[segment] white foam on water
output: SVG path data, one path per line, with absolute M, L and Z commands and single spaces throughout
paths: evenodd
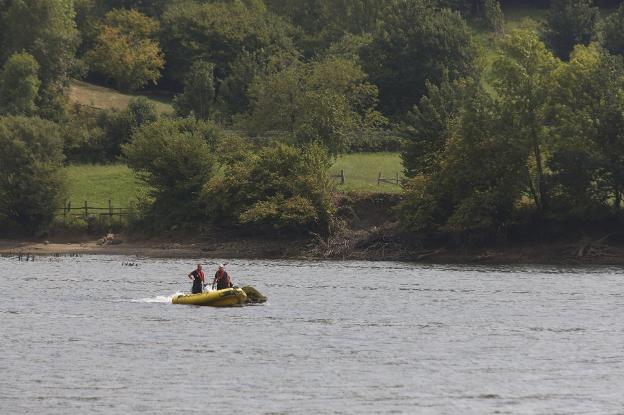
M 171 303 L 172 299 L 174 296 L 183 294 L 185 294 L 181 292 L 177 292 L 173 294 L 168 296 L 163 296 L 163 295 L 150 298 L 134 299 L 130 301 L 132 302 L 147 303 Z

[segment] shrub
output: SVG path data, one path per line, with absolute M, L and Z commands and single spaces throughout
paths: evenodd
M 199 193 L 202 187 L 212 177 L 213 161 L 211 146 L 218 141 L 220 131 L 211 124 L 190 119 L 162 120 L 145 125 L 135 130 L 131 142 L 122 147 L 129 166 L 137 172 L 140 178 L 150 186 L 154 200 L 152 207 L 152 213 L 157 215 L 164 224 L 179 221 L 193 221 L 199 219 L 202 213 L 199 208 Z
M 302 233 L 312 231 L 324 233 L 328 231 L 333 211 L 331 196 L 332 185 L 327 172 L 330 166 L 330 160 L 325 149 L 316 144 L 306 146 L 302 149 L 287 144 L 276 144 L 262 149 L 256 152 L 248 151 L 224 167 L 224 175 L 213 178 L 203 189 L 202 198 L 207 207 L 208 214 L 212 221 L 225 225 L 236 225 L 267 232 L 275 231 L 289 233 Z
M 63 145 L 59 129 L 56 124 L 37 118 L 11 116 L 0 118 L 0 227 L 22 233 L 30 233 L 42 230 L 51 222 L 55 210 L 60 204 L 63 188 L 63 179 L 60 168 L 63 160 Z

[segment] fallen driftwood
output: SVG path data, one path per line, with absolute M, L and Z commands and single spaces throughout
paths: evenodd
M 572 249 L 572 256 L 578 259 L 581 259 L 594 257 L 613 256 L 611 247 L 604 242 L 614 234 L 610 234 L 596 240 L 586 237 L 581 239 Z

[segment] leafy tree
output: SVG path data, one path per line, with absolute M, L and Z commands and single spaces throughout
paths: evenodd
M 59 129 L 56 124 L 37 118 L 30 118 L 15 116 L 0 117 L 0 228 L 26 233 L 43 230 L 51 221 L 55 210 L 61 203 L 63 192 L 63 178 L 60 170 L 63 160 L 63 145 Z
M 297 39 L 299 46 L 303 49 L 306 56 L 316 55 L 331 44 L 339 39 L 346 33 L 359 35 L 372 32 L 376 29 L 379 22 L 383 19 L 384 11 L 391 0 L 266 0 L 267 7 L 273 12 L 288 19 L 303 31 L 303 36 Z
M 74 20 L 74 12 L 72 0 L 41 1 L 37 0 L 13 0 L 3 15 L 4 36 L 3 51 L 4 60 L 16 53 L 26 52 L 32 55 L 39 65 L 39 76 L 41 84 L 37 102 L 40 114 L 47 118 L 59 119 L 64 113 L 64 102 L 63 97 L 70 75 L 75 63 L 75 53 L 78 43 L 78 34 Z
M 100 73 L 110 78 L 119 89 L 126 90 L 135 90 L 150 82 L 156 83 L 164 66 L 164 58 L 157 41 L 153 39 L 159 27 L 158 21 L 141 14 L 135 10 L 114 10 L 107 13 L 104 23 L 100 27 L 93 49 L 87 52 L 86 59 L 92 71 Z
M 184 92 L 176 97 L 173 104 L 176 111 L 179 115 L 186 116 L 191 114 L 200 119 L 208 119 L 215 105 L 215 96 L 214 77 L 213 77 L 215 65 L 204 61 L 199 61 L 194 63 L 184 80 Z
M 119 111 L 112 110 L 101 113 L 98 122 L 103 129 L 105 138 L 104 153 L 106 160 L 111 161 L 115 160 L 121 153 L 122 146 L 130 141 L 134 130 L 142 126 L 156 121 L 158 117 L 154 105 L 143 97 L 130 99 L 127 109 Z
M 517 30 L 506 36 L 501 42 L 501 52 L 493 64 L 493 85 L 499 97 L 500 109 L 506 119 L 506 125 L 510 126 L 509 134 L 515 141 L 524 145 L 527 150 L 528 157 L 526 165 L 529 191 L 538 211 L 542 212 L 547 204 L 548 192 L 544 170 L 545 143 L 548 136 L 547 127 L 549 104 L 549 94 L 553 87 L 553 71 L 558 67 L 559 62 L 533 32 L 521 30 Z
M 612 54 L 617 54 L 624 55 L 624 2 L 612 13 L 605 18 L 602 23 L 602 45 Z
M 300 143 L 320 142 L 334 155 L 344 151 L 348 148 L 351 133 L 355 130 L 359 131 L 368 128 L 372 128 L 385 121 L 375 110 L 377 98 L 377 89 L 366 81 L 366 76 L 356 63 L 347 59 L 330 57 L 321 61 L 308 63 L 296 62 L 281 70 L 256 79 L 252 85 L 249 92 L 252 99 L 252 111 L 247 122 L 253 133 L 259 134 L 271 131 L 281 131 L 293 135 Z
M 486 26 L 495 31 L 501 34 L 504 30 L 504 18 L 499 1 L 497 0 L 483 0 L 483 20 Z
M 172 3 L 162 16 L 162 45 L 168 60 L 166 72 L 169 78 L 179 81 L 185 77 L 194 62 L 199 61 L 212 62 L 216 64 L 214 77 L 219 81 L 226 79 L 232 71 L 232 67 L 243 53 L 258 53 L 267 58 L 280 51 L 292 49 L 292 28 L 281 19 L 267 12 L 262 2 L 234 2 L 214 2 L 200 3 L 192 2 Z
M 35 103 L 37 99 L 40 85 L 41 83 L 38 77 L 39 66 L 33 56 L 27 53 L 17 53 L 10 56 L 0 73 L 0 112 L 4 114 L 17 115 L 32 115 L 36 112 L 37 108 Z
M 168 4 L 172 2 L 171 0 L 95 0 L 96 5 L 99 10 L 109 11 L 113 9 L 134 9 L 144 14 L 153 18 L 157 18 L 162 15 Z
M 438 0 L 434 2 L 441 7 L 446 7 L 461 12 L 463 16 L 482 22 L 487 27 L 498 32 L 502 32 L 504 21 L 503 15 L 500 4 L 498 0 Z
M 435 84 L 441 81 L 446 70 L 451 80 L 471 74 L 475 68 L 476 50 L 468 27 L 460 15 L 447 9 L 437 10 L 431 7 L 430 3 L 422 0 L 394 0 L 386 11 L 379 29 L 374 32 L 374 38 L 370 45 L 362 49 L 362 63 L 372 82 L 379 87 L 380 107 L 385 114 L 402 115 L 416 104 L 425 91 L 425 83 L 428 79 Z
M 612 56 L 595 45 L 587 47 L 577 47 L 573 53 L 569 63 L 556 72 L 556 87 L 553 93 L 553 104 L 556 110 L 556 117 L 552 129 L 557 139 L 550 166 L 554 173 L 553 180 L 559 191 L 557 195 L 560 208 L 577 217 L 582 217 L 603 207 L 611 200 L 615 213 L 620 211 L 624 189 L 624 62 L 622 58 Z
M 471 98 L 463 101 L 462 110 L 456 114 L 448 128 L 448 138 L 436 161 L 438 165 L 427 174 L 415 177 L 407 184 L 405 198 L 399 208 L 402 223 L 408 229 L 419 232 L 444 231 L 473 238 L 480 236 L 486 237 L 499 234 L 511 221 L 514 205 L 524 189 L 525 149 L 508 134 L 504 119 L 499 112 L 497 103 L 475 83 L 466 85 Z
M 331 163 L 326 151 L 318 145 L 305 146 L 302 150 L 285 144 L 276 144 L 262 149 L 256 152 L 246 151 L 224 166 L 225 174 L 213 177 L 204 188 L 202 197 L 207 207 L 207 214 L 216 223 L 223 225 L 237 225 L 265 231 L 276 231 L 306 233 L 312 231 L 327 233 L 330 225 L 333 209 L 331 199 L 331 180 L 327 174 Z
M 210 123 L 182 119 L 174 120 L 163 119 L 153 123 L 146 124 L 135 130 L 131 141 L 123 146 L 123 153 L 129 165 L 150 188 L 154 200 L 152 211 L 161 223 L 168 224 L 184 221 L 195 221 L 201 218 L 204 212 L 200 210 L 199 197 L 201 189 L 213 175 L 213 159 L 211 144 L 217 141 L 220 134 L 219 130 Z
M 450 82 L 446 76 L 438 87 L 427 81 L 427 93 L 421 99 L 419 104 L 415 106 L 406 116 L 400 128 L 404 142 L 401 155 L 406 176 L 411 177 L 422 175 L 429 175 L 440 169 L 440 157 L 444 151 L 452 121 L 458 116 L 463 104 L 462 98 L 465 81 Z
M 546 16 L 544 37 L 545 41 L 559 58 L 567 60 L 575 45 L 580 44 L 587 45 L 595 35 L 596 25 L 599 18 L 599 12 L 598 8 L 592 6 L 592 0 L 553 0 Z

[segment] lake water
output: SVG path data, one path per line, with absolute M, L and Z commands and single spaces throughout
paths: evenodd
M 618 268 L 567 268 L 532 266 L 454 266 L 366 262 L 321 262 L 234 260 L 227 267 L 236 285 L 253 285 L 270 299 L 265 305 L 220 309 L 169 304 L 173 293 L 191 290 L 186 274 L 194 268 L 193 260 L 132 258 L 115 256 L 39 257 L 33 262 L 21 262 L 13 258 L 0 258 L 0 280 L 5 291 L 0 306 L 0 414 L 146 413 L 352 414 L 383 413 L 436 414 L 624 414 L 624 272 Z M 133 267 L 121 265 L 129 260 L 139 264 Z M 206 265 L 211 275 L 216 260 Z

